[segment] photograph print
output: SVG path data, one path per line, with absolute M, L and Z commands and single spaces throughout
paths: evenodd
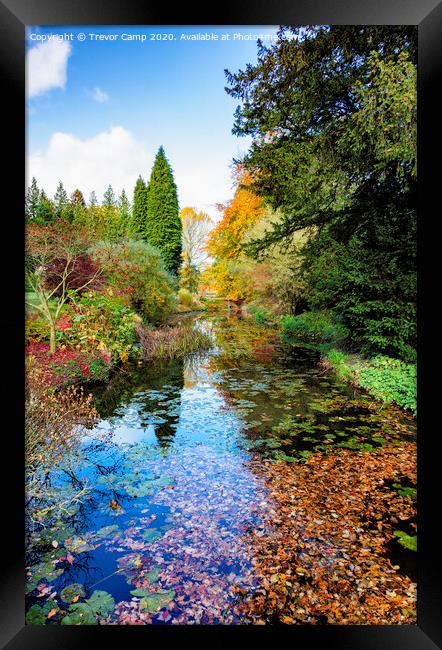
M 83 25 L 26 26 L 26 312 L 25 335 L 26 369 L 26 624 L 30 626 L 164 625 L 415 626 L 417 622 L 416 335 L 416 117 L 417 27 L 408 25 Z

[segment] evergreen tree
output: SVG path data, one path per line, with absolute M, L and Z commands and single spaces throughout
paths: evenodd
M 130 221 L 130 231 L 133 237 L 137 239 L 145 239 L 145 227 L 147 215 L 147 200 L 148 188 L 141 176 L 138 176 L 134 190 L 134 195 L 132 213 Z
M 102 203 L 103 207 L 114 207 L 116 206 L 116 202 L 115 195 L 113 189 L 111 185 L 110 184 L 104 194 Z
M 179 216 L 179 210 L 177 192 L 172 170 L 166 157 L 163 147 L 159 147 L 151 174 L 147 199 L 147 216 L 145 224 L 145 237 L 147 242 L 161 250 L 166 266 L 170 271 L 177 272 L 181 261 L 181 249 L 182 225 Z
M 68 217 L 71 222 L 75 222 L 79 224 L 85 222 L 85 214 L 87 209 L 84 197 L 80 190 L 76 189 L 71 196 L 69 207 L 69 213 Z
M 64 215 L 65 211 L 69 204 L 68 196 L 66 191 L 63 185 L 62 181 L 60 181 L 57 187 L 53 202 L 55 210 L 55 214 L 56 218 L 61 218 L 66 215 Z
M 42 224 L 46 224 L 52 222 L 57 215 L 56 210 L 54 204 L 47 196 L 43 190 L 41 190 L 36 208 L 35 215 L 35 222 Z
M 255 256 L 277 244 L 287 247 L 294 233 L 308 228 L 311 237 L 303 249 L 303 277 L 309 309 L 330 309 L 350 330 L 353 341 L 367 351 L 413 359 L 416 340 L 416 82 L 417 32 L 414 26 L 334 26 L 284 27 L 279 30 L 277 42 L 268 47 L 258 43 L 258 63 L 233 74 L 227 71 L 228 94 L 241 103 L 236 112 L 233 133 L 252 137 L 251 147 L 241 162 L 253 177 L 253 190 L 284 217 L 260 238 L 244 246 L 247 252 Z
M 25 212 L 27 220 L 33 220 L 36 216 L 37 207 L 39 202 L 40 197 L 40 193 L 35 177 L 33 177 L 30 186 L 27 191 L 26 195 L 25 204 Z
M 120 216 L 121 221 L 124 228 L 125 234 L 128 234 L 129 230 L 130 220 L 130 202 L 124 189 L 124 187 L 118 200 L 118 209 Z
M 98 204 L 98 202 L 95 191 L 91 191 L 89 198 L 89 207 L 95 208 Z

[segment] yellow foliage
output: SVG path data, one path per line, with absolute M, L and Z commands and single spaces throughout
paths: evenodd
M 244 171 L 239 174 L 239 184 L 232 200 L 222 207 L 223 217 L 210 234 L 207 245 L 207 252 L 212 256 L 219 259 L 234 259 L 239 257 L 245 233 L 264 215 L 263 203 L 261 198 L 247 188 L 253 183 L 251 175 Z
M 215 263 L 203 273 L 203 277 L 204 287 L 222 297 L 232 301 L 241 300 L 249 300 L 253 298 L 254 287 L 251 278 L 250 270 L 251 264 L 248 262 L 239 262 L 228 260 L 223 260 Z

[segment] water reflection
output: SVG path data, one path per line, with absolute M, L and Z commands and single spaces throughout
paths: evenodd
M 184 386 L 184 363 L 182 359 L 128 366 L 118 371 L 107 386 L 97 388 L 94 393 L 96 407 L 102 419 L 100 429 L 112 431 L 115 441 L 119 443 L 134 443 L 140 440 L 152 441 L 156 439 L 162 448 L 168 448 L 173 440 L 178 425 L 181 402 L 181 392 Z
M 43 546 L 39 540 L 30 553 L 30 602 L 38 602 L 37 584 L 47 579 L 58 592 L 74 581 L 86 585 L 88 596 L 95 589 L 106 590 L 118 603 L 111 621 L 121 623 L 157 623 L 174 621 L 178 623 L 231 623 L 240 621 L 236 589 L 253 595 L 258 585 L 254 565 L 259 546 L 246 543 L 249 530 L 264 538 L 273 531 L 272 522 L 282 519 L 267 479 L 267 460 L 277 458 L 291 462 L 301 459 L 313 449 L 328 452 L 340 447 L 359 449 L 383 444 L 379 432 L 381 419 L 384 438 L 409 435 L 408 430 L 389 432 L 384 415 L 376 416 L 359 404 L 353 408 L 356 392 L 320 372 L 315 349 L 281 347 L 273 332 L 233 318 L 199 324 L 214 337 L 214 349 L 178 360 L 124 368 L 115 374 L 108 385 L 95 390 L 95 403 L 102 419 L 72 463 L 70 474 L 52 478 L 56 485 L 89 488 L 88 496 L 66 522 L 53 522 Z M 167 607 L 144 611 L 138 594 L 155 590 L 168 594 Z M 54 566 L 61 568 L 61 574 L 54 574 Z

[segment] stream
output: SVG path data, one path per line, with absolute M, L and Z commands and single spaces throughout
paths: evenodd
M 234 317 L 203 318 L 197 324 L 213 336 L 214 348 L 180 359 L 126 367 L 118 370 L 107 385 L 94 388 L 94 400 L 101 418 L 93 430 L 88 431 L 81 449 L 69 462 L 70 470 L 50 477 L 55 490 L 82 494 L 65 515 L 46 528 L 33 531 L 28 544 L 28 608 L 46 600 L 71 610 L 63 624 L 95 623 L 91 611 L 109 624 L 235 624 L 244 622 L 241 600 L 261 591 L 262 579 L 257 571 L 251 534 L 266 539 L 275 534 L 272 522 L 279 519 L 279 504 L 262 469 L 277 461 L 291 467 L 294 473 L 316 451 L 329 455 L 343 450 L 370 451 L 392 442 L 415 440 L 414 422 L 407 418 L 397 429 L 368 407 L 371 401 L 368 395 L 339 381 L 319 365 L 319 354 L 313 346 L 282 343 L 273 331 Z M 403 574 L 415 579 L 415 555 L 394 544 L 389 551 Z M 340 550 L 332 547 L 323 552 L 333 560 Z M 47 622 L 60 623 L 56 615 Z

